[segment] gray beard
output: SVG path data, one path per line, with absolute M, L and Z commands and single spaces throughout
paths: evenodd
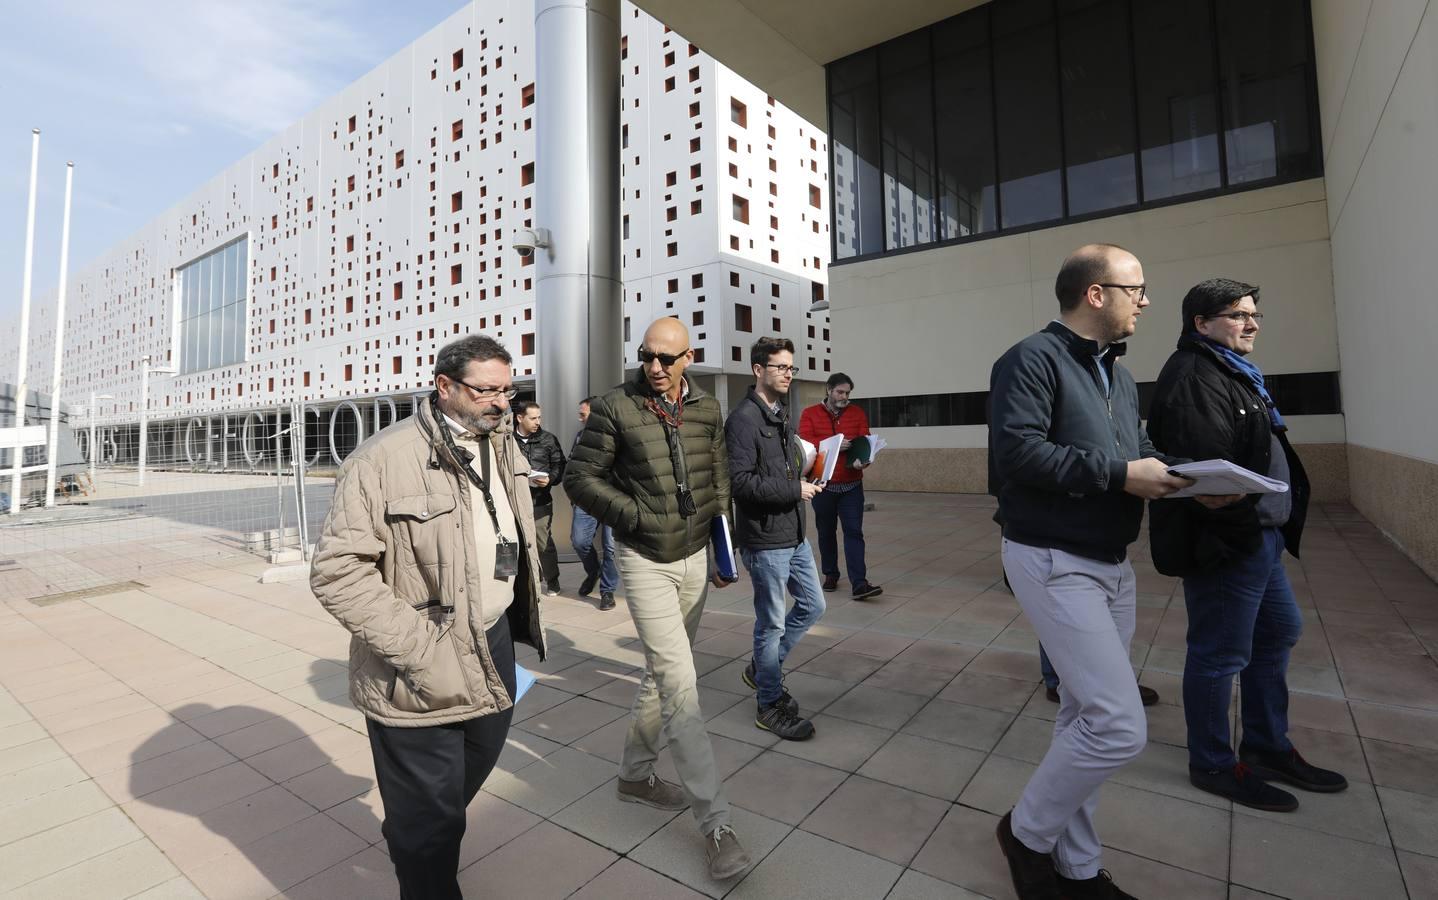
M 456 418 L 469 432 L 482 436 L 487 435 L 492 432 L 499 422 L 492 422 L 478 415 L 472 416 L 467 415 Z

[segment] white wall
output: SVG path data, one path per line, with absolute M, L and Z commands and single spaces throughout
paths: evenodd
M 1173 348 L 1180 329 L 1180 303 L 1188 288 L 1205 277 L 1224 276 L 1259 284 L 1266 325 L 1253 359 L 1270 374 L 1333 371 L 1339 368 L 1324 182 L 1312 180 L 940 249 L 897 255 L 832 268 L 830 274 L 834 320 L 834 366 L 856 379 L 856 397 L 985 391 L 992 362 L 1007 348 L 1058 315 L 1052 284 L 1063 259 L 1073 248 L 1090 241 L 1114 242 L 1133 250 L 1142 262 L 1153 303 L 1142 316 L 1124 361 L 1138 381 L 1153 380 Z M 958 431 L 936 443 L 910 444 L 914 446 L 966 446 Z
M 1343 363 L 1341 381 L 1349 442 L 1431 463 L 1438 462 L 1438 296 L 1438 60 L 1438 8 L 1426 0 L 1313 0 L 1313 14 L 1324 141 L 1338 329 Z

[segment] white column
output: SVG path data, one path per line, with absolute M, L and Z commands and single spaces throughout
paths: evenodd
M 577 427 L 572 413 L 584 397 L 611 388 L 622 379 L 622 285 L 620 269 L 619 87 L 619 0 L 536 0 L 536 171 L 534 227 L 550 231 L 550 248 L 536 248 L 537 394 L 562 445 L 567 447 Z
M 30 173 L 25 252 L 22 283 L 22 309 L 19 342 L 18 371 L 16 388 L 14 428 L 18 429 L 23 426 L 28 393 L 28 336 L 31 298 L 39 139 L 41 131 L 37 128 L 32 130 L 32 156 Z M 24 447 L 18 442 L 14 449 L 9 512 L 12 516 L 19 513 L 22 504 L 22 471 L 24 456 Z
M 57 308 L 52 384 L 50 401 L 51 413 L 48 436 L 45 505 L 52 508 L 55 504 L 55 493 L 57 477 L 57 460 L 65 318 L 65 314 L 73 173 L 73 162 L 67 163 Z
M 146 460 L 147 440 L 147 433 L 148 380 L 151 356 L 145 355 L 142 359 L 142 383 L 140 399 L 139 425 L 138 462 L 137 468 L 138 474 L 138 485 L 144 486 Z

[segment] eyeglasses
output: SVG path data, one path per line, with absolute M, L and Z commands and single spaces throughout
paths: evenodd
M 791 376 L 797 375 L 800 371 L 799 367 L 790 365 L 766 364 L 763 367 L 767 369 L 773 369 L 777 370 L 779 374 L 787 374 Z
M 1251 320 L 1254 324 L 1261 325 L 1264 315 L 1263 313 L 1259 312 L 1250 313 L 1242 311 L 1229 312 L 1206 316 L 1204 318 L 1212 320 L 1222 318 L 1235 322 L 1246 323 Z
M 679 360 L 685 357 L 689 351 L 688 348 L 677 354 L 656 353 L 641 347 L 638 352 L 639 361 L 643 364 L 647 365 L 657 359 L 663 368 L 670 368 Z
M 1146 298 L 1146 284 L 1131 285 L 1104 283 L 1099 283 L 1098 286 L 1106 288 L 1124 289 L 1132 297 L 1137 290 L 1137 299 L 1141 301 Z
M 472 391 L 477 399 L 488 397 L 495 398 L 502 396 L 507 400 L 512 400 L 518 395 L 518 390 L 512 387 L 506 388 L 500 388 L 488 387 L 484 388 L 476 387 L 460 380 L 456 379 L 452 379 L 455 383 L 460 384 Z

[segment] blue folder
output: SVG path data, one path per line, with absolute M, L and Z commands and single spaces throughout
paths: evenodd
M 727 516 L 722 514 L 711 519 L 711 540 L 717 573 L 728 582 L 736 582 L 739 578 L 738 565 L 729 527 Z

